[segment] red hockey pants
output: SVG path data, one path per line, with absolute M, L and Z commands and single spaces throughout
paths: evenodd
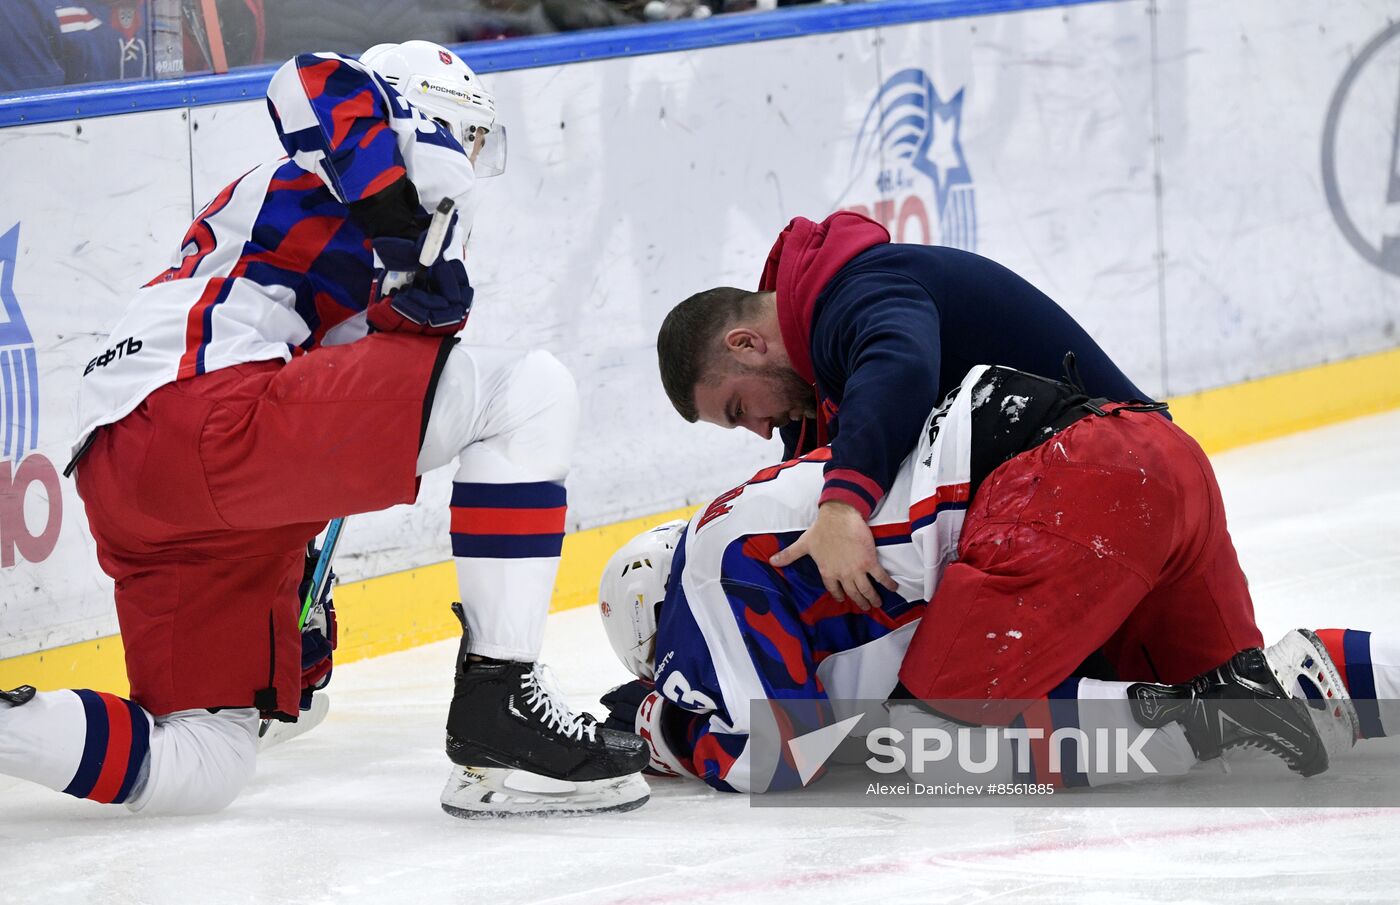
M 947 568 L 903 661 L 900 680 L 921 699 L 940 702 L 940 711 L 984 723 L 985 702 L 1042 698 L 1095 652 L 1102 651 L 1121 680 L 1181 682 L 1222 663 L 1239 650 L 1262 644 L 1247 586 L 1230 538 L 1218 485 L 1204 451 L 1176 425 L 1154 414 L 1120 412 L 1110 417 L 1088 416 L 1039 446 L 1002 464 L 976 490 L 961 533 L 958 560 Z M 946 705 L 953 700 L 969 702 L 965 707 Z
M 233 366 L 160 387 L 125 418 L 100 430 L 78 466 L 78 484 L 103 570 L 113 578 L 132 699 L 157 716 L 184 709 L 258 706 L 266 713 L 297 714 L 301 680 L 301 646 L 297 596 L 307 543 L 330 519 L 413 501 L 417 491 L 416 462 L 426 414 L 425 402 L 444 343 L 438 339 L 399 334 L 375 334 L 350 344 L 322 348 L 288 362 L 268 361 Z

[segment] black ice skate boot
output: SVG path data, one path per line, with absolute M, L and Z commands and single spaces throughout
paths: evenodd
M 1278 756 L 1294 771 L 1306 777 L 1326 771 L 1331 756 L 1354 742 L 1356 720 L 1354 707 L 1324 646 L 1311 631 L 1295 630 L 1267 650 L 1256 648 L 1242 651 L 1221 666 L 1181 685 L 1134 684 L 1127 690 L 1134 717 L 1141 725 L 1156 728 L 1178 721 L 1199 760 L 1211 759 L 1232 748 L 1256 747 Z
M 646 743 L 635 734 L 602 728 L 590 714 L 575 715 L 546 682 L 538 664 L 469 656 L 465 617 L 460 604 L 453 603 L 453 610 L 463 625 L 463 638 L 457 661 L 455 688 L 447 723 L 446 751 L 449 758 L 457 766 L 514 769 L 568 782 L 589 782 L 639 773 L 648 762 L 649 752 Z
M 4 703 L 13 706 L 19 706 L 24 704 L 31 700 L 37 692 L 33 686 L 23 685 L 11 690 L 6 690 L 0 689 L 0 703 Z

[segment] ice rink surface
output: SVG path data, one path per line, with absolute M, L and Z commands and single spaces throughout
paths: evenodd
M 695 782 L 654 780 L 651 803 L 633 813 L 572 820 L 462 821 L 443 814 L 437 800 L 447 769 L 441 742 L 455 647 L 452 641 L 337 669 L 331 715 L 316 731 L 265 754 L 252 787 L 229 810 L 212 818 L 142 818 L 0 777 L 0 903 L 171 903 L 606 903 L 907 902 L 1106 903 L 1400 902 L 1400 809 L 1203 808 L 897 809 L 751 808 L 746 798 L 713 793 Z M 1268 641 L 1295 625 L 1400 630 L 1400 411 L 1216 456 L 1233 533 Z M 595 708 L 598 694 L 627 677 L 611 655 L 595 612 L 582 610 L 552 616 L 545 656 L 576 706 Z M 1201 781 L 1216 781 L 1218 767 L 1200 767 Z

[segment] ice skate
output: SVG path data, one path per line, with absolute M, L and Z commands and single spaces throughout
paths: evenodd
M 464 613 L 458 603 L 452 606 L 465 630 L 459 651 L 454 694 L 448 717 L 446 747 L 449 759 L 457 766 L 521 770 L 562 781 L 586 783 L 639 773 L 649 760 L 646 743 L 634 734 L 602 728 L 591 715 L 573 713 L 550 683 L 539 664 L 481 658 L 469 655 Z
M 325 692 L 318 692 L 312 696 L 310 709 L 300 712 L 297 722 L 264 721 L 259 728 L 258 743 L 259 751 L 264 751 L 305 734 L 315 728 L 323 722 L 329 711 L 329 698 Z
M 1327 770 L 1331 752 L 1343 749 L 1342 736 L 1349 730 L 1354 737 L 1355 713 L 1329 657 L 1311 632 L 1295 631 L 1267 650 L 1255 648 L 1239 652 L 1226 663 L 1186 683 L 1171 686 L 1140 682 L 1127 689 L 1134 716 L 1143 726 L 1158 727 L 1179 721 L 1199 760 L 1218 758 L 1226 750 L 1244 747 L 1260 748 L 1282 759 L 1292 771 L 1308 777 Z M 1333 702 L 1331 707 L 1313 708 L 1304 681 L 1314 686 L 1321 702 Z
M 33 686 L 23 685 L 10 690 L 0 690 L 0 702 L 12 706 L 19 706 L 24 704 L 31 700 L 37 692 Z

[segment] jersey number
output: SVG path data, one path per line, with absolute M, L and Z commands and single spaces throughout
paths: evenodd
M 662 689 L 663 695 L 686 709 L 698 711 L 717 711 L 718 707 L 712 698 L 702 692 L 692 689 L 683 674 L 678 671 L 672 671 L 664 682 Z

